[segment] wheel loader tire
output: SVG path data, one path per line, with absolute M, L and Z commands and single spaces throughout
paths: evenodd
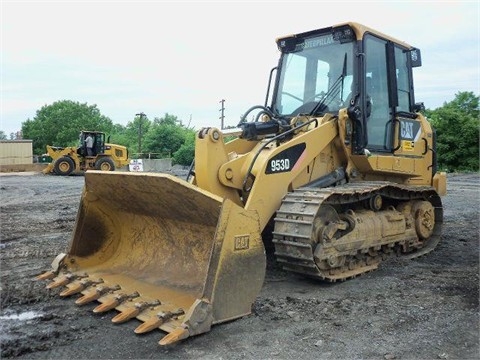
M 58 159 L 57 160 L 54 165 L 54 170 L 57 175 L 67 176 L 71 174 L 73 171 L 75 167 L 74 162 L 70 157 L 66 156 L 65 156 Z
M 95 165 L 95 169 L 97 170 L 106 171 L 114 171 L 115 169 L 115 165 L 112 159 L 111 159 L 107 157 L 103 157 L 103 158 L 98 159 Z

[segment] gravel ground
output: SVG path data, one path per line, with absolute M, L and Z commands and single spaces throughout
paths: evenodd
M 269 257 L 264 287 L 254 303 L 252 315 L 213 327 L 211 331 L 166 348 L 158 345 L 158 340 L 165 334 L 158 330 L 141 336 L 132 333 L 139 321 L 116 325 L 110 321 L 115 312 L 98 315 L 91 312 L 95 305 L 75 306 L 73 300 L 60 298 L 57 290 L 46 290 L 44 282 L 32 281 L 33 277 L 47 269 L 57 253 L 65 252 L 72 233 L 84 180 L 83 176 L 56 177 L 34 173 L 0 175 L 0 233 L 1 287 L 0 332 L 2 358 L 35 359 L 301 359 L 479 359 L 479 250 L 480 174 L 448 174 L 448 193 L 444 198 L 444 228 L 441 242 L 435 251 L 417 260 L 388 259 L 375 271 L 345 282 L 330 284 L 316 282 L 285 272 Z

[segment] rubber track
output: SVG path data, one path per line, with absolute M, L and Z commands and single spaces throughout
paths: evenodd
M 357 182 L 329 188 L 299 188 L 285 196 L 275 218 L 275 230 L 273 234 L 273 242 L 275 246 L 275 254 L 277 259 L 282 265 L 285 270 L 311 277 L 331 282 L 345 280 L 376 269 L 381 259 L 372 259 L 368 262 L 360 263 L 354 267 L 350 266 L 339 271 L 323 270 L 318 268 L 313 257 L 312 239 L 313 223 L 316 215 L 320 207 L 325 204 L 334 205 L 350 205 L 354 208 L 378 193 L 383 199 L 399 201 L 424 200 L 431 202 L 435 212 L 435 224 L 432 236 L 425 242 L 423 247 L 401 256 L 408 258 L 415 258 L 429 253 L 436 247 L 440 240 L 441 228 L 443 220 L 443 211 L 441 201 L 434 188 L 427 186 L 408 186 L 387 182 Z

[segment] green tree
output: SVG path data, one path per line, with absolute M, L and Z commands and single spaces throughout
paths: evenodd
M 114 125 L 114 130 L 116 134 L 115 140 L 118 136 L 118 143 L 128 147 L 132 158 L 138 158 L 142 157 L 140 153 L 144 153 L 144 148 L 143 144 L 145 136 L 148 132 L 151 126 L 151 122 L 147 116 L 142 116 L 136 115 L 132 121 L 128 122 L 126 126 L 124 127 L 120 125 Z
M 109 134 L 110 136 L 110 142 L 112 143 L 119 144 L 129 147 L 126 145 L 128 142 L 128 138 L 126 134 L 126 127 L 120 124 L 113 124 L 112 128 Z
M 446 103 L 441 107 L 434 110 L 427 110 L 426 113 L 436 131 L 437 137 L 437 149 L 439 168 L 450 171 L 479 171 L 479 130 L 480 126 L 479 111 L 479 97 L 475 96 L 473 92 L 459 92 L 453 101 Z
M 136 116 L 133 121 L 129 122 L 126 126 L 119 124 L 114 124 L 111 133 L 111 142 L 116 144 L 123 145 L 127 147 L 129 152 L 129 157 L 133 159 L 140 157 L 138 148 L 139 146 L 139 137 L 140 133 L 139 126 L 139 120 Z M 143 119 L 142 133 L 142 137 L 144 136 L 144 132 L 147 132 L 150 124 L 148 117 Z
M 0 140 L 6 140 L 7 138 L 7 137 L 4 131 L 0 130 Z
M 29 119 L 22 123 L 22 128 L 23 138 L 33 140 L 33 150 L 34 154 L 41 154 L 45 152 L 46 145 L 63 146 L 74 146 L 78 145 L 78 135 L 81 130 L 89 130 L 102 131 L 109 133 L 113 128 L 113 123 L 108 117 L 101 115 L 99 110 L 96 105 L 89 105 L 67 100 L 54 102 L 52 105 L 46 105 L 36 112 L 36 116 L 32 119 Z
M 176 116 L 167 114 L 162 118 L 155 118 L 148 132 L 145 136 L 144 143 L 144 153 L 149 153 L 151 158 L 173 157 L 173 154 L 178 151 L 185 141 L 187 132 L 188 129 L 184 127 L 181 121 Z
M 186 129 L 185 140 L 178 150 L 173 154 L 173 163 L 183 165 L 191 165 L 194 158 L 195 152 L 195 135 L 196 135 L 195 131 L 190 129 Z

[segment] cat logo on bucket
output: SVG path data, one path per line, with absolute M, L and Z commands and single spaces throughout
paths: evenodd
M 249 249 L 249 235 L 238 235 L 240 236 L 235 236 L 234 241 L 234 250 L 244 250 Z

